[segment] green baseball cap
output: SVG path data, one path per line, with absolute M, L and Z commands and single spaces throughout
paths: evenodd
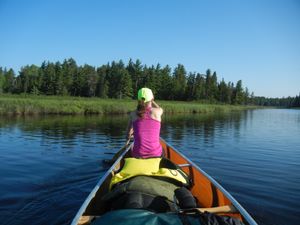
M 138 100 L 144 100 L 144 102 L 148 102 L 152 100 L 154 97 L 151 89 L 147 88 L 141 88 L 138 92 Z

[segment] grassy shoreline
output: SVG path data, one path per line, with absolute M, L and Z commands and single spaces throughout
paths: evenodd
M 135 109 L 136 105 L 136 100 L 130 100 L 107 99 L 93 98 L 73 97 L 51 96 L 18 95 L 0 95 L 0 115 L 38 115 L 55 114 L 59 115 L 100 114 L 125 114 Z M 224 112 L 237 111 L 258 108 L 254 106 L 240 106 L 216 104 L 206 104 L 194 102 L 164 101 L 156 101 L 160 104 L 166 114 L 183 113 L 203 113 Z

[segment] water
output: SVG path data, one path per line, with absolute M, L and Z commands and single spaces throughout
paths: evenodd
M 0 193 L 0 218 L 1 224 L 69 224 L 73 217 L 88 194 L 107 169 L 102 163 L 102 159 L 109 159 L 125 142 L 125 130 L 127 123 L 127 117 L 107 117 L 93 116 L 89 117 L 75 116 L 47 116 L 49 117 L 5 118 L 0 118 L 0 174 L 1 178 Z M 258 223 L 268 225 L 299 224 L 300 206 L 300 110 L 256 110 L 231 114 L 164 116 L 163 121 L 161 135 L 164 139 L 178 149 L 213 177 L 242 204 Z

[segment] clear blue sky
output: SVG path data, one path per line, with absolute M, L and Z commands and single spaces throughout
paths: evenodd
M 274 97 L 293 96 L 298 95 L 300 91 L 300 0 L 200 0 L 196 1 L 172 0 L 102 0 L 0 0 L 0 66 L 12 68 L 17 72 L 23 65 L 34 64 L 40 66 L 44 60 L 54 61 L 61 61 L 66 58 L 73 57 L 79 65 L 86 63 L 94 66 L 98 66 L 121 58 L 126 64 L 130 58 L 134 60 L 139 59 L 148 66 L 159 63 L 163 66 L 168 64 L 173 68 L 179 63 L 185 65 L 187 71 L 204 73 L 209 68 L 217 73 L 219 80 L 231 81 L 235 82 L 241 79 L 251 92 L 258 96 Z

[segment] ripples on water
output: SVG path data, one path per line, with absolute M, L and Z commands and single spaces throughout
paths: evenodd
M 190 125 L 183 127 L 170 127 L 168 140 L 190 158 L 216 179 L 252 214 L 259 224 L 299 224 L 300 190 L 300 110 L 257 110 L 228 117 L 224 115 L 215 116 L 213 120 L 207 119 L 199 120 L 191 119 Z M 183 129 L 182 136 L 177 139 L 173 137 L 174 129 L 178 130 Z
M 102 159 L 110 158 L 124 143 L 125 130 L 127 122 L 127 117 L 80 117 L 67 116 L 63 117 L 25 118 L 6 118 L 0 121 L 0 173 L 1 177 L 0 196 L 0 220 L 2 224 L 69 224 L 78 209 L 99 178 L 107 169 L 101 163 Z M 300 110 L 256 110 L 243 113 L 188 116 L 164 116 L 162 127 L 161 136 L 182 152 L 213 177 L 227 190 L 252 214 L 259 224 L 298 224 L 300 203 Z

